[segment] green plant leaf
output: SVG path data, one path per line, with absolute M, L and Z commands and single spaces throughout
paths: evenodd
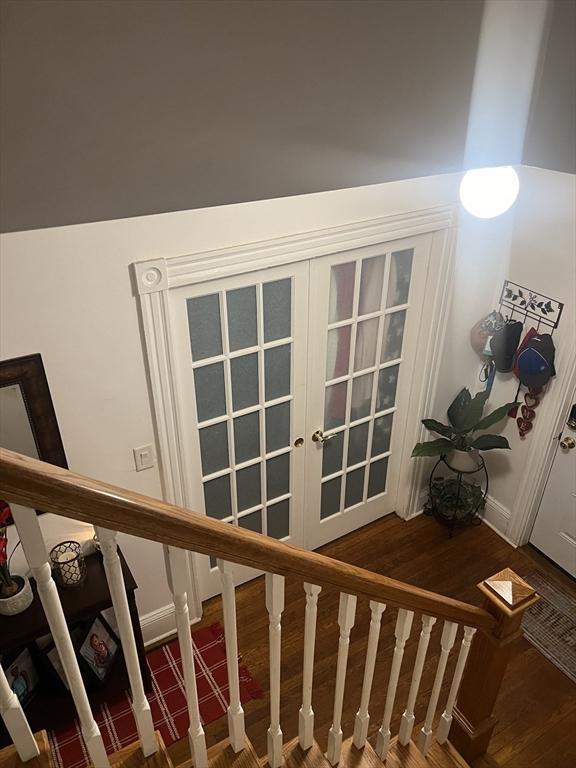
M 455 429 L 460 430 L 463 426 L 467 408 L 471 401 L 471 396 L 469 391 L 467 388 L 463 388 L 454 399 L 447 412 L 450 423 Z
M 471 431 L 477 428 L 477 423 L 481 420 L 486 401 L 487 401 L 489 393 L 485 390 L 476 394 L 469 404 L 464 415 L 463 425 L 460 431 L 465 432 Z
M 516 402 L 510 402 L 496 409 L 479 421 L 474 428 L 476 430 L 483 430 L 492 426 L 506 417 L 511 408 L 519 404 Z
M 507 439 L 500 435 L 486 434 L 478 436 L 472 443 L 472 447 L 481 451 L 485 451 L 495 449 L 511 449 Z
M 441 438 L 434 440 L 416 444 L 412 452 L 412 457 L 440 456 L 452 451 L 454 447 L 450 440 Z
M 448 437 L 452 436 L 455 433 L 452 427 L 445 425 L 438 421 L 434 419 L 423 419 L 422 424 L 429 430 L 437 433 L 443 436 Z

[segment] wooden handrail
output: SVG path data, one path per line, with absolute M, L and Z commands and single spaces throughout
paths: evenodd
M 489 629 L 495 626 L 496 620 L 488 611 L 369 571 L 205 516 L 177 506 L 76 474 L 65 469 L 0 448 L 0 498 L 58 515 L 180 548 L 197 552 L 276 574 L 296 576 L 307 582 L 332 586 L 344 592 L 364 596 L 374 600 L 479 628 Z

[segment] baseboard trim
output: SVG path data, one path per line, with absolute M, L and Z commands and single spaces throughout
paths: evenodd
M 511 515 L 511 511 L 489 494 L 486 499 L 486 503 L 483 518 L 483 522 L 494 531 L 509 544 L 515 548 L 518 545 L 510 539 L 507 535 L 508 528 L 510 524 Z
M 139 617 L 145 647 L 155 644 L 164 639 L 175 632 L 176 628 L 175 611 L 173 604 L 169 604 Z

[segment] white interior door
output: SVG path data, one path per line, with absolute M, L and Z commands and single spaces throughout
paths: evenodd
M 303 543 L 302 521 L 305 449 L 293 446 L 304 433 L 308 290 L 308 263 L 301 263 L 262 270 L 171 290 L 170 313 L 174 339 L 174 365 L 176 373 L 181 451 L 183 456 L 186 505 L 213 518 L 299 545 Z M 198 559 L 203 600 L 221 590 L 215 559 L 202 556 Z M 246 567 L 235 566 L 236 583 L 253 578 L 258 572 Z
M 395 510 L 403 444 L 412 383 L 416 368 L 415 359 L 420 325 L 423 315 L 425 285 L 432 238 L 429 234 L 320 258 L 311 263 L 308 396 L 305 542 L 309 548 L 315 548 Z
M 570 574 L 576 578 L 576 430 L 566 426 L 557 449 L 545 490 L 531 535 L 530 542 Z

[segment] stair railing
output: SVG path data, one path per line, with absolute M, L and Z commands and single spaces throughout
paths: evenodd
M 385 761 L 391 739 L 391 724 L 405 647 L 409 639 L 415 612 L 421 614 L 421 630 L 412 678 L 398 737 L 400 744 L 408 744 L 413 733 L 416 702 L 433 625 L 438 618 L 444 620 L 439 661 L 423 724 L 416 741 L 423 754 L 429 749 L 447 665 L 461 624 L 464 630 L 447 700 L 436 736 L 439 744 L 449 739 L 467 760 L 485 753 L 495 723 L 493 709 L 524 611 L 538 598 L 529 586 L 508 569 L 478 585 L 486 602 L 483 609 L 200 515 L 185 509 L 85 477 L 0 448 L 0 497 L 28 508 L 14 510 L 15 522 L 73 697 L 86 746 L 94 768 L 110 768 L 103 741 L 92 714 L 49 563 L 35 508 L 95 525 L 102 543 L 103 560 L 126 662 L 132 694 L 132 704 L 143 756 L 151 756 L 158 750 L 149 705 L 144 692 L 116 545 L 116 531 L 164 543 L 168 583 L 173 596 L 190 722 L 188 734 L 193 764 L 198 768 L 207 767 L 206 743 L 199 713 L 188 608 L 191 580 L 187 550 L 216 556 L 221 579 L 230 698 L 228 712 L 230 743 L 236 753 L 245 746 L 244 716 L 239 695 L 235 594 L 230 562 L 249 566 L 266 572 L 266 606 L 269 616 L 270 670 L 270 725 L 268 731 L 268 762 L 271 768 L 283 765 L 283 735 L 281 725 L 281 619 L 284 606 L 284 575 L 302 578 L 306 592 L 302 704 L 299 715 L 299 744 L 305 750 L 314 744 L 313 679 L 317 604 L 321 586 L 336 587 L 340 592 L 339 624 L 340 632 L 336 671 L 333 721 L 328 735 L 327 756 L 332 765 L 339 764 L 343 745 L 342 718 L 349 644 L 357 598 L 370 599 L 371 619 L 361 699 L 355 723 L 353 741 L 358 750 L 366 745 L 370 717 L 369 707 L 383 611 L 386 607 L 398 609 L 384 714 L 376 739 L 376 753 Z M 20 704 L 0 672 L 0 712 L 23 762 L 33 758 L 38 752 Z

